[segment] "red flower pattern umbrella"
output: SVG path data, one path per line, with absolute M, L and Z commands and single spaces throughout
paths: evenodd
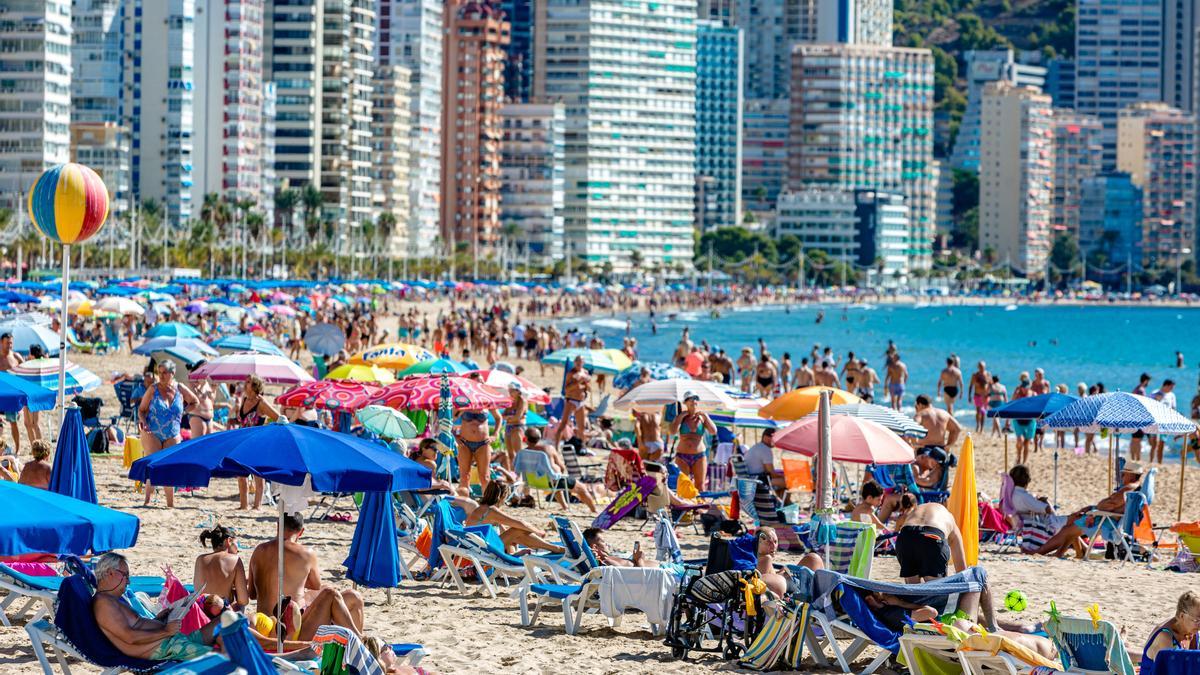
M 527 399 L 531 402 L 546 405 L 550 404 L 550 395 L 534 383 L 518 375 L 495 369 L 481 369 L 467 372 L 466 376 L 478 374 L 485 385 L 502 390 L 507 390 L 511 382 L 519 383 Z
M 377 386 L 360 382 L 341 380 L 322 380 L 308 383 L 295 387 L 278 396 L 276 402 L 284 406 L 353 411 L 364 407 L 383 393 L 383 389 Z
M 424 377 L 416 376 L 404 378 L 383 388 L 383 393 L 370 403 L 384 405 L 402 410 L 437 410 L 442 398 L 441 391 L 442 377 L 438 375 Z M 491 387 L 469 378 L 456 376 L 445 378 L 448 382 L 452 407 L 456 410 L 480 410 L 506 407 L 511 399 L 505 391 Z

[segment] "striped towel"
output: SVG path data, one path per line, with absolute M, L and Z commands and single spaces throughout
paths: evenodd
M 343 646 L 343 666 L 357 675 L 385 675 L 383 670 L 376 659 L 368 652 L 362 642 L 353 632 L 346 628 L 334 625 L 324 625 L 319 627 L 313 640 L 313 647 L 319 652 L 325 644 L 337 644 Z

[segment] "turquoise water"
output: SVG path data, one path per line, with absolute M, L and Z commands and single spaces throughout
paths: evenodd
M 652 334 L 648 315 L 630 315 L 642 360 L 669 360 L 683 327 L 690 327 L 693 341 L 720 346 L 735 359 L 742 346 L 755 347 L 760 336 L 776 359 L 790 351 L 794 365 L 817 344 L 832 347 L 841 366 L 848 350 L 867 360 L 883 379 L 884 353 L 889 339 L 895 341 L 910 373 L 906 404 L 918 393 L 932 394 L 947 355 L 958 354 L 966 378 L 981 358 L 1012 392 L 1020 372 L 1042 367 L 1052 383 L 1066 382 L 1072 395 L 1078 382 L 1103 383 L 1109 391 L 1133 389 L 1141 372 L 1151 373 L 1155 389 L 1167 377 L 1175 380 L 1179 406 L 1185 414 L 1197 382 L 1196 364 L 1200 364 L 1200 308 L 1101 306 L 980 306 L 961 305 L 899 306 L 812 305 L 791 307 L 753 307 L 727 311 L 715 319 L 705 312 L 685 312 L 673 317 L 657 315 L 658 333 Z M 618 347 L 625 332 L 613 318 L 594 317 L 580 321 L 580 328 L 596 330 L 610 347 Z M 1175 351 L 1185 354 L 1186 368 L 1175 368 Z M 819 312 L 825 313 L 822 323 L 815 322 Z

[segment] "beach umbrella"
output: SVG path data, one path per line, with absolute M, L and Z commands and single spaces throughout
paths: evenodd
M 81 411 L 75 406 L 67 406 L 56 446 L 49 486 L 50 491 L 94 504 L 98 503 L 90 454 L 83 426 Z
M 869 420 L 877 423 L 902 436 L 910 436 L 922 438 L 927 434 L 927 430 L 913 419 L 891 408 L 863 402 L 850 404 L 834 405 L 830 407 L 830 415 L 845 415 Z M 805 419 L 816 417 L 817 412 L 808 414 Z
M 690 376 L 684 371 L 667 363 L 634 361 L 632 365 L 618 373 L 613 381 L 613 387 L 620 389 L 631 389 L 640 378 L 642 368 L 647 369 L 652 380 L 661 380 L 675 378 L 686 379 Z
M 69 303 L 68 312 L 78 316 L 89 317 L 93 316 L 95 312 L 95 308 L 92 302 L 88 298 L 81 301 Z
M 851 393 L 837 388 L 817 386 L 811 386 L 790 391 L 775 399 L 759 410 L 760 416 L 773 419 L 790 421 L 801 419 L 817 410 L 821 392 L 826 391 L 830 393 L 830 405 L 837 405 L 863 403 L 862 399 Z
M 293 317 L 297 315 L 297 310 L 291 306 L 280 304 L 276 304 L 266 307 L 268 311 L 275 314 L 286 317 Z
M 140 520 L 135 516 L 46 490 L 0 480 L 0 503 L 6 506 L 0 510 L 0 556 L 14 556 L 39 553 L 83 555 L 133 547 L 137 540 Z
M 13 337 L 13 350 L 26 356 L 34 345 L 40 346 L 47 355 L 53 356 L 59 354 L 59 336 L 52 331 L 48 326 L 24 322 L 6 322 L 0 324 L 0 334 L 9 333 Z
M 194 300 L 185 305 L 184 311 L 189 313 L 200 314 L 207 312 L 209 307 L 207 302 L 199 300 Z
M 370 400 L 382 394 L 382 388 L 375 385 L 352 381 L 330 380 L 321 380 L 302 384 L 288 390 L 276 398 L 276 402 L 283 406 L 310 408 L 325 408 L 331 410 L 357 410 L 367 405 Z
M 388 589 L 388 599 L 390 603 L 390 589 L 397 586 L 402 576 L 396 539 L 397 535 L 391 492 L 365 492 L 359 508 L 358 519 L 350 546 L 349 554 L 342 564 L 346 567 L 346 577 L 355 583 L 363 586 Z
M 757 410 L 737 409 L 735 410 L 722 410 L 711 413 L 710 417 L 715 425 L 729 427 L 764 429 L 780 429 L 786 424 L 758 416 Z
M 285 356 L 278 346 L 267 340 L 257 336 L 246 334 L 225 336 L 213 342 L 211 346 L 223 353 L 250 352 L 280 356 Z
M 380 405 L 368 405 L 357 411 L 356 416 L 365 429 L 382 438 L 389 439 L 410 439 L 417 437 L 417 429 L 414 423 L 406 416 L 395 409 Z
M 447 358 L 436 358 L 436 359 L 421 361 L 410 366 L 399 373 L 399 377 L 403 378 L 415 375 L 438 375 L 445 374 L 454 375 L 466 373 L 471 369 L 461 363 Z
M 277 673 L 271 658 L 257 641 L 250 633 L 247 619 L 242 615 L 231 621 L 227 621 L 222 617 L 219 632 L 222 647 L 232 667 L 236 667 L 239 674 L 243 672 L 247 675 L 273 675 Z M 184 671 L 190 675 L 193 671 L 189 669 Z M 278 633 L 283 634 L 282 625 Z
M 842 415 L 830 415 L 829 422 L 833 461 L 863 464 L 907 464 L 914 461 L 914 450 L 895 433 L 875 422 L 861 418 Z M 810 457 L 817 455 L 821 445 L 821 420 L 818 416 L 794 422 L 775 435 L 775 445 L 780 449 L 800 453 Z
M 549 422 L 547 419 L 536 412 L 532 410 L 527 410 L 525 417 L 525 423 L 527 427 L 544 427 L 548 426 Z
M 257 375 L 269 384 L 297 384 L 314 381 L 310 375 L 293 362 L 284 357 L 252 353 L 239 353 L 216 357 L 194 370 L 191 375 L 192 379 L 210 379 L 214 381 L 240 381 L 251 375 Z
M 390 492 L 430 488 L 431 471 L 423 466 L 377 443 L 346 434 L 294 424 L 269 424 L 215 433 L 190 440 L 135 461 L 129 471 L 129 478 L 158 485 L 177 487 L 206 487 L 211 478 L 258 476 L 277 484 L 300 486 L 308 481 L 317 492 Z M 282 550 L 284 506 L 283 500 L 278 500 L 278 547 Z M 281 603 L 283 583 L 283 558 L 280 554 L 278 574 Z M 388 541 L 395 547 L 394 537 Z
M 35 412 L 54 409 L 57 400 L 53 391 L 34 383 L 29 382 L 7 372 L 0 372 L 0 412 L 15 413 L 25 408 Z
M 435 360 L 437 356 L 423 347 L 406 343 L 397 342 L 377 345 L 357 353 L 351 359 L 350 363 L 367 363 L 391 370 L 400 371 L 422 361 Z
M 387 384 L 396 381 L 396 376 L 391 371 L 368 364 L 346 364 L 336 368 L 328 373 L 324 378 L 331 380 L 349 380 L 361 382 L 369 382 Z
M 195 350 L 185 347 L 169 347 L 152 352 L 150 356 L 155 363 L 160 363 L 169 361 L 175 364 L 177 376 L 186 381 L 192 381 L 191 373 L 198 365 L 206 361 L 209 357 Z
M 24 304 L 40 303 L 40 297 L 17 291 L 5 290 L 0 292 L 0 303 L 7 304 L 11 303 Z
M 327 357 L 337 354 L 345 345 L 346 337 L 344 333 L 338 326 L 328 323 L 319 323 L 309 328 L 304 335 L 305 346 L 314 354 Z
M 709 410 L 737 408 L 737 403 L 723 391 L 712 383 L 697 380 L 673 378 L 650 382 L 636 387 L 627 392 L 614 402 L 613 408 L 622 411 L 650 411 L 659 409 L 666 405 L 681 404 L 686 395 L 693 394 L 699 397 L 698 405 L 702 408 Z
M 219 352 L 200 339 L 195 338 L 163 336 L 147 340 L 133 350 L 134 354 L 144 355 L 148 356 L 155 352 L 171 348 L 185 348 L 209 356 L 218 357 Z
M 98 377 L 87 369 L 70 362 L 66 362 L 65 377 L 60 368 L 60 363 L 58 359 L 43 358 L 26 361 L 12 368 L 9 372 L 27 382 L 35 384 L 51 390 L 57 389 L 62 390 L 65 384 L 65 394 L 72 395 L 98 388 L 102 383 Z
M 613 356 L 604 350 L 591 349 L 567 348 L 555 351 L 542 358 L 542 363 L 563 365 L 569 368 L 577 357 L 583 358 L 583 368 L 594 372 L 617 375 L 633 363 L 627 359 L 625 363 L 619 364 L 613 360 Z
M 145 333 L 146 338 L 170 337 L 199 339 L 202 337 L 199 331 L 194 327 L 188 324 L 179 322 L 166 322 L 157 324 Z
M 973 441 L 972 437 L 968 434 L 959 451 L 957 469 L 952 483 L 951 490 L 946 506 L 953 516 L 960 530 L 967 566 L 973 566 L 978 563 L 979 549 L 979 512 Z
M 141 316 L 145 314 L 145 308 L 135 301 L 128 298 L 120 297 L 106 297 L 94 305 L 94 309 L 112 312 L 122 315 L 128 315 Z
M 1078 397 L 1059 393 L 1049 393 L 1040 395 L 1014 399 L 995 409 L 987 412 L 988 417 L 1004 419 L 1027 420 L 1036 420 L 1044 418 L 1055 413 L 1079 399 Z M 1056 444 L 1053 457 L 1054 467 L 1055 504 L 1057 502 L 1057 488 L 1058 454 L 1059 449 Z M 1007 471 L 1009 467 L 1008 456 L 1008 434 L 1003 434 L 1004 440 L 1004 466 Z
M 491 387 L 507 391 L 513 382 L 519 384 L 527 399 L 531 402 L 546 405 L 550 404 L 550 396 L 539 386 L 527 379 L 510 372 L 497 369 L 494 363 L 493 368 L 488 370 L 479 370 L 469 371 L 466 375 L 478 375 L 484 384 Z
M 403 410 L 438 410 L 444 402 L 452 405 L 454 410 L 476 410 L 504 408 L 512 401 L 507 392 L 489 387 L 469 378 L 443 375 L 439 376 L 417 376 L 405 378 L 384 387 L 383 394 L 371 402 Z

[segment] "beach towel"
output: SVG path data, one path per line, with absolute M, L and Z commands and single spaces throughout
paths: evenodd
M 655 561 L 662 562 L 682 563 L 683 557 L 670 517 L 665 511 L 659 511 L 653 535 L 656 549 Z
M 168 568 L 160 596 L 160 606 L 164 607 L 168 604 L 188 596 L 188 592 L 182 583 Z M 193 633 L 206 625 L 210 620 L 201 607 L 201 603 L 197 600 L 192 605 L 182 619 L 180 632 L 185 635 Z
M 611 527 L 645 501 L 650 494 L 658 487 L 658 480 L 651 476 L 640 476 L 636 481 L 626 486 L 609 505 L 597 515 L 591 526 L 606 530 Z
M 784 670 L 794 670 L 799 667 L 803 656 L 804 640 L 809 614 L 809 605 L 803 603 L 795 607 L 786 607 L 771 613 L 747 649 L 741 660 L 742 665 L 761 671 Z
M 758 486 L 758 480 L 747 478 L 738 478 L 735 480 L 736 490 L 736 494 L 740 511 L 744 512 L 754 525 L 759 525 L 759 518 L 755 503 L 755 499 Z
M 1155 660 L 1153 672 L 1149 673 L 1143 668 L 1141 675 L 1193 675 L 1200 671 L 1200 650 L 1166 649 L 1158 653 Z
M 640 456 L 636 450 L 616 448 L 610 452 L 604 478 L 604 484 L 607 489 L 614 492 L 618 492 L 645 474 L 644 467 Z
M 643 611 L 649 624 L 665 625 L 670 619 L 676 587 L 679 583 L 679 578 L 669 570 L 658 568 L 632 567 L 603 567 L 599 592 L 601 614 L 612 619 L 620 617 L 628 607 Z
M 964 650 L 989 652 L 993 655 L 1003 652 L 1016 658 L 1031 667 L 1040 667 L 1057 671 L 1062 669 L 1060 664 L 1049 660 L 1020 644 L 1006 637 L 995 635 L 970 634 L 961 641 L 960 648 Z
M 333 658 L 327 659 L 331 666 L 337 663 L 340 655 L 340 665 L 348 671 L 357 675 L 385 675 L 383 670 L 376 659 L 369 653 L 359 638 L 347 628 L 334 625 L 324 625 L 318 628 L 313 640 L 313 646 L 322 656 L 322 673 L 326 672 L 326 650 L 332 650 Z

